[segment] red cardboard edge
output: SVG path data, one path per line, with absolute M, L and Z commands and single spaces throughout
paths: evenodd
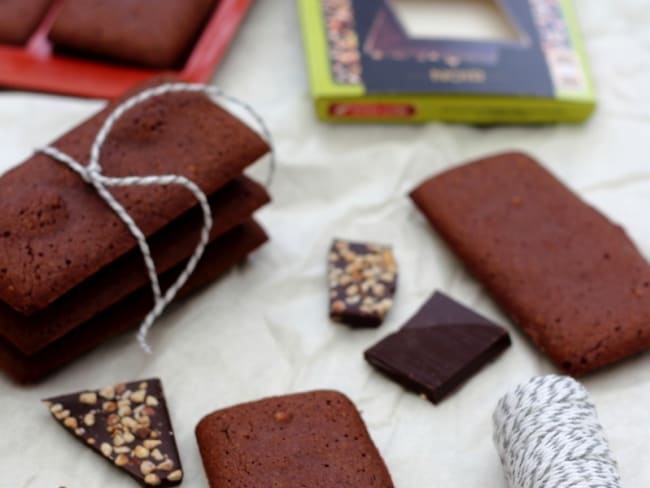
M 155 75 L 165 72 L 171 72 L 188 82 L 204 83 L 208 81 L 227 50 L 254 0 L 221 0 L 207 24 L 182 70 L 178 71 L 163 71 L 122 66 L 78 58 L 60 56 L 53 53 L 47 35 L 61 5 L 59 0 L 54 5 L 26 46 L 14 46 L 0 45 L 0 86 L 4 87 L 48 92 L 86 97 L 111 99 L 117 97 L 133 86 Z

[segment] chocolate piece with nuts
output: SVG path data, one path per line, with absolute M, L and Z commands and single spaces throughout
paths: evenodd
M 89 390 L 44 400 L 54 418 L 81 441 L 116 466 L 124 470 L 142 485 L 166 487 L 181 484 L 183 473 L 171 423 L 161 385 L 158 378 L 110 386 L 97 390 Z
M 368 243 L 359 243 L 340 240 L 335 240 L 330 250 L 328 275 L 330 288 L 330 316 L 333 320 L 347 324 L 353 327 L 379 327 L 392 306 L 397 283 L 397 266 L 391 247 Z

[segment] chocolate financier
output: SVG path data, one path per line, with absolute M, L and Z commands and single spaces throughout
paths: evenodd
M 210 488 L 237 488 L 269 486 L 306 487 L 314 488 L 355 487 L 393 488 L 391 477 L 354 404 L 342 394 L 334 391 L 318 391 L 270 398 L 225 409 L 206 416 L 197 426 L 196 434 Z
M 8 376 L 18 383 L 33 383 L 41 380 L 60 369 L 79 357 L 91 351 L 109 339 L 137 327 L 153 306 L 151 288 L 147 284 L 137 292 L 130 295 L 32 356 L 28 356 L 21 353 L 5 341 L 0 339 L 0 369 L 4 370 Z M 219 238 L 207 247 L 203 258 L 179 295 L 178 299 L 212 282 L 244 259 L 267 240 L 267 236 L 263 229 L 253 220 L 249 220 Z M 161 287 L 166 288 L 174 281 L 184 263 L 161 276 Z
M 33 355 L 130 294 L 148 284 L 149 280 L 140 249 L 135 249 L 108 265 L 41 311 L 26 317 L 0 302 L 0 335 L 25 355 Z M 248 219 L 253 212 L 270 200 L 263 187 L 244 176 L 240 176 L 215 193 L 210 199 L 210 206 L 215 220 L 210 235 L 212 241 Z M 163 273 L 190 257 L 196 247 L 203 222 L 203 218 L 199 209 L 193 209 L 166 226 L 149 239 L 149 244 L 158 273 Z
M 5 44 L 22 45 L 27 42 L 45 16 L 53 0 L 2 0 L 0 3 L 0 44 Z
M 157 0 L 153 2 L 149 0 L 65 0 L 62 8 L 50 33 L 50 38 L 56 47 L 62 47 L 79 54 L 96 56 L 107 59 L 160 69 L 179 67 L 194 43 L 215 5 L 217 0 Z
M 587 204 L 532 158 L 522 153 L 506 153 L 486 158 L 448 171 L 423 182 L 410 196 L 437 232 L 441 235 L 508 314 L 559 367 L 570 374 L 579 375 L 621 360 L 650 347 L 650 266 L 621 227 Z
M 134 248 L 137 244 L 120 219 L 79 175 L 46 155 L 38 153 L 0 178 L 0 274 L 0 299 L 20 313 L 30 315 L 44 308 L 107 265 Z M 182 92 L 153 98 L 129 111 L 118 121 L 102 149 L 101 162 L 105 175 L 115 176 L 176 174 L 188 177 L 209 195 L 222 187 L 268 151 L 269 147 L 255 132 L 203 94 Z M 197 204 L 193 195 L 182 187 L 164 186 L 111 188 L 111 192 L 124 206 L 146 236 L 150 236 Z M 79 161 L 87 161 L 89 150 L 103 121 L 114 108 L 117 101 L 52 144 Z M 122 99 L 176 78 L 161 77 L 144 84 L 125 95 Z

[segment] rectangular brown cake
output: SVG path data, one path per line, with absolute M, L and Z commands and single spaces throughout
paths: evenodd
M 196 428 L 197 440 L 210 488 L 290 487 L 329 488 L 393 488 L 391 477 L 354 404 L 344 395 L 335 391 L 317 391 L 274 397 L 239 405 L 215 412 L 203 418 Z
M 0 338 L 0 368 L 15 381 L 21 383 L 33 383 L 56 371 L 80 356 L 92 350 L 112 337 L 137 327 L 153 306 L 150 286 L 143 286 L 140 290 L 130 295 L 33 355 L 25 355 Z M 240 262 L 267 240 L 264 230 L 254 221 L 250 220 L 230 231 L 209 245 L 203 258 L 180 294 L 187 294 L 213 281 L 233 266 Z M 162 275 L 161 284 L 165 288 L 174 280 L 184 263 Z
M 50 7 L 51 0 L 0 0 L 0 44 L 4 43 L 9 44 L 21 45 L 26 43 L 34 32 Z
M 155 68 L 176 68 L 183 60 L 197 38 L 210 13 L 216 4 L 216 0 L 64 0 L 64 4 L 50 33 L 50 38 L 57 47 L 61 47 L 84 54 Z
M 32 355 L 128 295 L 150 283 L 140 250 L 134 249 L 119 259 L 105 267 L 41 311 L 26 317 L 0 302 L 0 335 L 25 355 Z M 254 211 L 270 200 L 263 187 L 242 175 L 229 183 L 210 199 L 211 207 L 215 220 L 210 236 L 212 240 L 248 219 Z M 194 252 L 203 221 L 199 209 L 194 209 L 176 220 L 155 234 L 149 241 L 158 272 L 162 273 L 185 260 Z
M 135 241 L 120 219 L 75 172 L 40 152 L 0 178 L 0 300 L 22 314 L 31 315 L 44 308 L 118 258 L 135 248 Z M 268 145 L 250 128 L 201 93 L 176 93 L 152 99 L 126 113 L 115 126 L 102 150 L 100 161 L 107 176 L 181 174 L 192 179 L 208 196 L 222 187 L 268 151 Z M 123 187 L 111 189 L 112 194 L 122 203 L 146 236 L 150 236 L 196 205 L 192 194 L 179 186 L 160 187 Z M 102 123 L 118 101 L 56 141 L 53 145 L 79 161 L 87 162 L 90 147 Z M 145 88 L 170 80 L 159 79 L 144 85 L 124 96 L 130 96 Z
M 412 192 L 411 198 L 433 226 L 511 317 L 558 366 L 570 374 L 579 375 L 620 360 L 650 347 L 650 267 L 623 229 L 583 201 L 528 155 L 517 153 L 506 153 L 461 166 L 427 180 Z

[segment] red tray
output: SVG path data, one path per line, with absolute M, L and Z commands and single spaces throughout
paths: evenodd
M 53 52 L 53 48 L 47 37 L 49 31 L 62 4 L 62 0 L 56 0 L 45 18 L 26 46 L 10 46 L 0 44 L 0 86 L 98 98 L 115 98 L 131 87 L 163 71 L 111 64 L 81 58 L 60 55 Z M 181 70 L 171 71 L 187 82 L 207 82 L 227 49 L 251 5 L 254 0 L 221 0 Z

